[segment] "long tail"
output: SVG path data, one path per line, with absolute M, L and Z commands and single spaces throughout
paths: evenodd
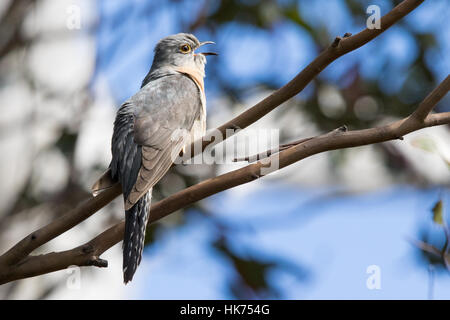
M 131 281 L 136 270 L 141 261 L 145 238 L 146 225 L 148 220 L 151 200 L 151 194 L 152 190 L 151 189 L 137 201 L 133 207 L 125 211 L 125 227 L 123 247 L 123 267 L 124 283 Z

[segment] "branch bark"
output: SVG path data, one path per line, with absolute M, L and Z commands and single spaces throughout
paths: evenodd
M 445 96 L 449 89 L 450 83 L 450 76 L 448 75 L 444 81 L 440 83 L 440 85 L 428 95 L 418 107 L 412 115 L 416 119 L 419 121 L 424 121 L 427 116 L 432 110 L 434 106 L 439 101 Z
M 326 151 L 382 142 L 399 138 L 413 131 L 432 126 L 450 123 L 450 112 L 428 115 L 421 120 L 424 111 L 430 111 L 449 89 L 448 77 L 442 84 L 431 93 L 419 106 L 415 113 L 404 119 L 382 127 L 319 136 L 297 143 L 268 158 L 245 167 L 205 181 L 181 191 L 151 206 L 150 224 L 175 211 L 218 192 L 255 180 L 261 176 L 261 169 L 266 168 L 274 161 L 278 161 L 280 169 L 315 154 Z M 92 265 L 104 267 L 106 263 L 98 257 L 112 246 L 123 239 L 124 222 L 116 224 L 85 244 L 70 250 L 36 256 L 29 255 L 34 250 L 86 219 L 121 194 L 121 188 L 119 184 L 91 199 L 40 229 L 27 236 L 0 257 L 0 284 L 15 280 L 38 275 L 66 268 L 71 265 L 88 266 Z M 332 45 L 323 52 L 290 82 L 234 119 L 221 126 L 217 129 L 225 135 L 226 129 L 244 128 L 255 122 L 281 104 L 300 92 L 308 83 L 328 65 L 339 57 L 362 46 L 376 37 L 418 6 L 423 0 L 405 0 L 381 18 L 381 29 L 366 29 L 355 35 L 336 38 Z M 196 155 L 215 142 L 207 135 L 202 143 L 202 150 L 197 150 L 191 145 L 192 156 Z

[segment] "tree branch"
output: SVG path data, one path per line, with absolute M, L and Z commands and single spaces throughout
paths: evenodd
M 450 113 L 427 115 L 422 122 L 412 116 L 382 127 L 341 133 L 329 136 L 323 135 L 293 145 L 277 154 L 272 155 L 268 158 L 245 167 L 205 181 L 181 191 L 159 202 L 152 205 L 149 224 L 175 211 L 218 192 L 255 180 L 261 176 L 261 169 L 266 168 L 275 160 L 279 161 L 279 169 L 317 153 L 343 148 L 353 147 L 396 139 L 410 132 L 431 126 L 450 123 Z M 85 266 L 90 265 L 105 266 L 105 262 L 97 257 L 123 239 L 124 222 L 119 223 L 105 231 L 84 245 L 66 251 L 35 256 L 30 256 L 31 252 L 86 219 L 121 194 L 121 186 L 117 185 L 88 200 L 81 205 L 26 237 L 0 257 L 0 284 L 15 280 L 63 269 L 71 265 Z M 244 128 L 255 122 L 281 104 L 300 92 L 311 80 L 333 61 L 343 55 L 360 47 L 376 37 L 418 6 L 423 0 L 405 0 L 381 18 L 381 29 L 367 29 L 353 36 L 346 34 L 344 38 L 336 38 L 332 45 L 323 52 L 290 82 L 234 119 L 219 127 L 218 130 L 224 134 L 226 129 Z M 429 95 L 420 106 L 430 111 L 443 95 L 448 85 L 447 81 L 442 88 L 442 84 Z M 193 156 L 198 154 L 215 141 L 208 134 L 202 142 L 202 150 L 197 150 L 191 146 Z
M 117 184 L 111 188 L 103 192 L 96 197 L 92 197 L 80 205 L 45 226 L 30 234 L 19 242 L 8 251 L 0 257 L 0 268 L 5 265 L 12 265 L 18 262 L 30 254 L 34 250 L 80 223 L 105 206 L 115 198 L 122 193 L 121 186 Z
M 447 269 L 448 270 L 450 271 L 449 266 L 449 262 L 450 258 L 448 253 L 446 251 L 442 250 L 442 251 L 432 245 L 422 241 L 414 239 L 410 239 L 411 244 L 418 248 L 424 252 L 431 254 L 437 258 L 440 258 Z
M 450 88 L 450 75 L 448 75 L 445 80 L 441 82 L 439 86 L 428 95 L 419 106 L 411 116 L 415 118 L 420 121 L 424 121 L 424 120 L 431 111 L 436 104 L 446 95 Z
M 295 141 L 285 144 L 281 145 L 277 148 L 274 148 L 257 154 L 252 156 L 246 156 L 241 158 L 237 158 L 233 159 L 233 162 L 239 162 L 244 161 L 253 162 L 267 158 L 272 155 L 278 153 L 282 151 L 298 145 L 313 139 L 318 138 L 318 136 L 306 138 L 299 139 Z M 348 130 L 346 126 L 342 126 L 328 133 L 320 136 L 322 137 L 331 136 L 337 134 L 341 132 L 345 132 Z

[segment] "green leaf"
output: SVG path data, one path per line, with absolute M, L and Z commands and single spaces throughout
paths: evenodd
M 432 209 L 433 215 L 433 221 L 437 224 L 443 226 L 444 222 L 443 221 L 443 204 L 442 200 L 439 200 L 434 206 Z

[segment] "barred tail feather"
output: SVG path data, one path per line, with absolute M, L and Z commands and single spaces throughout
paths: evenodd
M 131 281 L 136 270 L 141 261 L 145 238 L 146 225 L 148 220 L 151 200 L 151 188 L 147 193 L 138 200 L 133 207 L 125 211 L 125 227 L 123 247 L 123 267 L 124 283 Z

